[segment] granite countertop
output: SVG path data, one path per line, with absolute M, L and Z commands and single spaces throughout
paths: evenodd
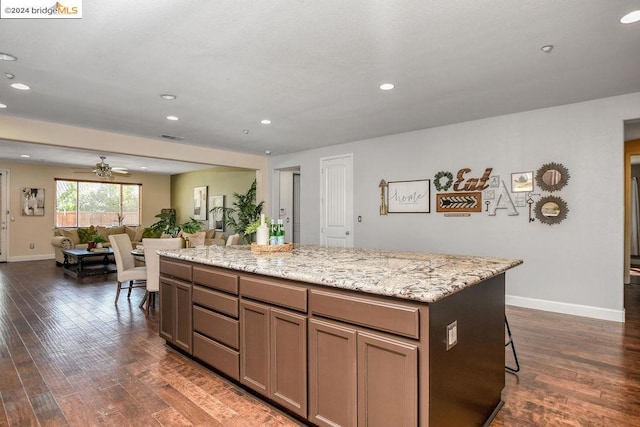
M 434 302 L 521 264 L 523 260 L 472 256 L 459 256 L 442 254 L 361 249 L 329 248 L 311 245 L 297 245 L 292 252 L 260 253 L 252 252 L 249 245 L 228 246 L 205 246 L 171 251 L 163 250 L 157 253 L 168 257 L 245 272 L 367 293 L 394 297 L 424 302 Z

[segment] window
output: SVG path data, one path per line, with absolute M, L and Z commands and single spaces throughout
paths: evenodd
M 86 227 L 91 225 L 98 226 L 116 225 L 120 224 L 134 226 L 140 225 L 140 206 L 141 184 L 126 184 L 65 180 L 56 180 L 56 227 Z

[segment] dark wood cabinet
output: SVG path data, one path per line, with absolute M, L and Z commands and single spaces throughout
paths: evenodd
M 160 266 L 160 308 L 159 335 L 169 343 L 189 354 L 192 354 L 193 331 L 192 322 L 192 289 L 191 264 L 183 262 L 161 259 Z
M 309 355 L 308 359 L 309 367 L 309 419 L 312 423 L 322 426 L 357 426 L 357 388 L 356 331 L 352 328 L 313 319 L 309 319 Z
M 251 301 L 242 300 L 240 304 L 240 382 L 269 398 L 302 417 L 307 417 L 307 401 L 306 316 Z
M 193 337 L 192 318 L 192 284 L 169 278 L 160 277 L 160 318 L 159 335 L 169 343 L 174 345 L 189 354 L 192 354 L 192 341 Z
M 159 334 L 169 343 L 289 411 L 319 426 L 387 426 L 480 425 L 491 419 L 504 387 L 504 274 L 430 304 L 264 276 L 161 257 Z M 458 340 L 453 347 L 446 346 L 448 326 L 456 321 Z
M 238 275 L 214 267 L 204 266 L 193 266 L 193 355 L 210 366 L 237 381 L 240 379 L 239 366 L 240 355 L 239 351 L 240 345 L 239 326 Z
M 350 326 L 316 319 L 309 319 L 309 418 L 311 422 L 323 426 L 417 426 L 418 368 L 418 344 L 385 335 L 359 330 Z

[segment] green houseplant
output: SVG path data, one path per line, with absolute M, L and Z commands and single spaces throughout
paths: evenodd
M 232 207 L 215 207 L 209 212 L 214 213 L 222 213 L 224 218 L 225 225 L 231 228 L 241 235 L 246 244 L 251 242 L 256 231 L 251 225 L 260 220 L 260 215 L 262 212 L 264 201 L 256 204 L 256 180 L 254 180 L 246 194 L 233 193 L 235 200 Z
M 161 235 L 162 234 L 167 234 L 173 237 L 177 237 L 181 230 L 187 233 L 194 233 L 202 229 L 202 224 L 201 222 L 190 217 L 189 220 L 181 224 L 177 224 L 177 222 L 175 210 L 162 210 L 164 211 L 154 216 L 160 219 L 148 228 L 155 234 Z

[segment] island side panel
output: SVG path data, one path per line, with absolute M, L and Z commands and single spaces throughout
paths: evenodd
M 429 375 L 430 386 L 429 425 L 482 425 L 501 402 L 501 393 L 505 385 L 504 363 L 505 359 L 504 340 L 505 275 L 504 273 L 438 301 L 429 304 L 429 356 L 430 360 Z M 457 320 L 457 344 L 447 351 L 447 326 Z

